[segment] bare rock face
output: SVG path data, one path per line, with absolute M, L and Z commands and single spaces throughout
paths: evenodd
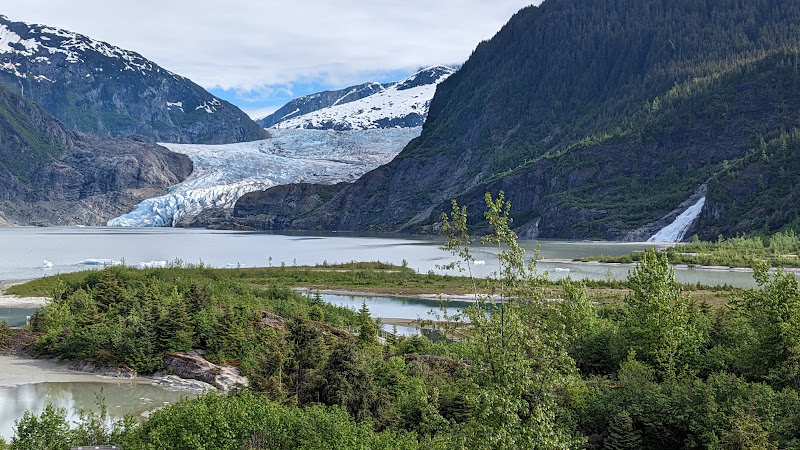
M 145 138 L 103 139 L 70 130 L 40 107 L 0 85 L 0 226 L 16 225 L 104 225 L 109 219 L 125 213 L 142 200 L 166 193 L 168 187 L 185 179 L 193 170 L 192 161 L 185 155 L 177 154 Z
M 88 373 L 92 373 L 97 375 L 110 377 L 132 379 L 138 377 L 137 371 L 120 368 L 108 367 L 101 364 L 89 361 L 80 359 L 71 361 L 68 365 L 69 369 Z
M 214 364 L 204 358 L 204 352 L 200 350 L 193 350 L 186 352 L 177 352 L 167 354 L 164 358 L 164 366 L 167 371 L 182 378 L 189 378 L 205 382 L 223 391 L 227 391 L 237 386 L 248 387 L 248 380 L 235 367 Z
M 178 389 L 203 392 L 211 391 L 216 389 L 215 387 L 205 382 L 193 379 L 186 379 L 173 375 L 162 375 L 166 372 L 161 372 L 154 374 L 151 385 L 164 387 L 174 389 Z

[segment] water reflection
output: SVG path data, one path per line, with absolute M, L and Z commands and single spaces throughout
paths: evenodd
M 98 411 L 98 399 L 103 398 L 111 418 L 118 419 L 129 413 L 139 416 L 146 411 L 177 401 L 183 396 L 192 396 L 197 395 L 186 391 L 173 391 L 140 382 L 42 382 L 44 383 L 26 384 L 10 387 L 0 387 L 0 435 L 7 440 L 11 438 L 16 421 L 22 417 L 26 410 L 38 416 L 48 403 L 66 409 L 68 421 L 73 422 L 79 419 L 81 411 Z
M 10 327 L 19 327 L 26 324 L 28 317 L 32 316 L 36 312 L 36 308 L 0 308 L 0 322 L 5 319 Z

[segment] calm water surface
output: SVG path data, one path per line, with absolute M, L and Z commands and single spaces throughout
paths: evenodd
M 19 327 L 25 325 L 27 322 L 27 318 L 33 315 L 37 309 L 35 308 L 4 308 L 0 307 L 0 323 L 4 320 L 12 327 Z
M 383 235 L 373 236 L 334 233 L 318 234 L 272 234 L 268 233 L 162 228 L 144 228 L 68 227 L 40 228 L 21 227 L 17 228 L 0 228 L 0 280 L 26 279 L 90 268 L 80 262 L 90 259 L 121 260 L 132 267 L 144 262 L 181 260 L 186 263 L 203 263 L 214 267 L 300 265 L 355 261 L 381 261 L 399 264 L 405 259 L 410 267 L 421 273 L 431 271 L 443 273 L 437 266 L 447 264 L 455 259 L 451 254 L 440 249 L 444 239 L 438 238 Z M 563 260 L 594 255 L 619 256 L 654 246 L 646 243 L 538 241 L 520 241 L 527 255 L 532 256 L 537 246 L 541 245 L 540 258 Z M 570 276 L 574 279 L 625 279 L 631 267 L 624 265 L 588 264 L 564 262 L 541 262 L 538 267 L 553 279 Z M 751 274 L 739 272 L 681 269 L 675 271 L 679 281 L 714 285 L 726 283 L 737 286 L 753 286 Z M 473 267 L 477 276 L 485 276 L 496 269 L 496 248 L 475 246 L 472 251 L 476 259 L 486 262 Z M 41 268 L 44 259 L 52 263 L 52 268 Z
M 197 394 L 189 391 L 172 390 L 150 385 L 150 381 L 146 379 L 127 380 L 103 377 L 72 371 L 56 363 L 50 361 L 0 356 L 0 407 L 0 436 L 9 441 L 13 434 L 14 422 L 22 417 L 26 410 L 39 415 L 49 403 L 66 409 L 68 421 L 78 420 L 81 411 L 98 411 L 97 402 L 99 397 L 103 398 L 109 414 L 114 419 L 120 418 L 129 413 L 139 416 L 143 413 L 167 404 L 176 402 L 183 396 L 193 396 Z

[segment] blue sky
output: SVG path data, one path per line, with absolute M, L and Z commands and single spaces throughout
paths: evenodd
M 12 20 L 45 24 L 80 33 L 141 54 L 167 69 L 191 79 L 214 94 L 238 106 L 253 117 L 263 116 L 296 97 L 323 90 L 338 89 L 368 81 L 397 81 L 421 68 L 437 64 L 458 65 L 463 63 L 481 40 L 490 39 L 520 9 L 530 4 L 531 0 L 350 0 L 296 0 L 292 2 L 268 0 L 158 0 L 0 0 L 0 12 Z
M 268 92 L 264 92 L 264 88 L 250 90 L 213 88 L 207 89 L 210 93 L 235 105 L 247 112 L 255 119 L 261 118 L 276 110 L 294 98 L 327 90 L 335 90 L 365 82 L 374 81 L 382 83 L 400 80 L 416 72 L 416 70 L 403 69 L 385 72 L 365 73 L 362 78 L 348 82 L 339 81 L 335 83 L 330 82 L 323 78 L 313 81 L 300 81 L 278 86 Z

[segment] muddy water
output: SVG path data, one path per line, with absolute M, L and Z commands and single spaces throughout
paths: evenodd
M 39 415 L 48 403 L 67 409 L 68 420 L 73 421 L 77 420 L 81 411 L 97 411 L 98 398 L 102 398 L 112 418 L 120 418 L 129 413 L 139 416 L 145 412 L 167 404 L 176 402 L 183 396 L 193 396 L 197 394 L 188 391 L 172 390 L 150 385 L 150 380 L 145 378 L 123 379 L 104 377 L 72 371 L 59 364 L 50 361 L 0 356 L 0 420 L 0 435 L 8 441 L 12 436 L 16 420 L 22 417 L 26 410 Z

